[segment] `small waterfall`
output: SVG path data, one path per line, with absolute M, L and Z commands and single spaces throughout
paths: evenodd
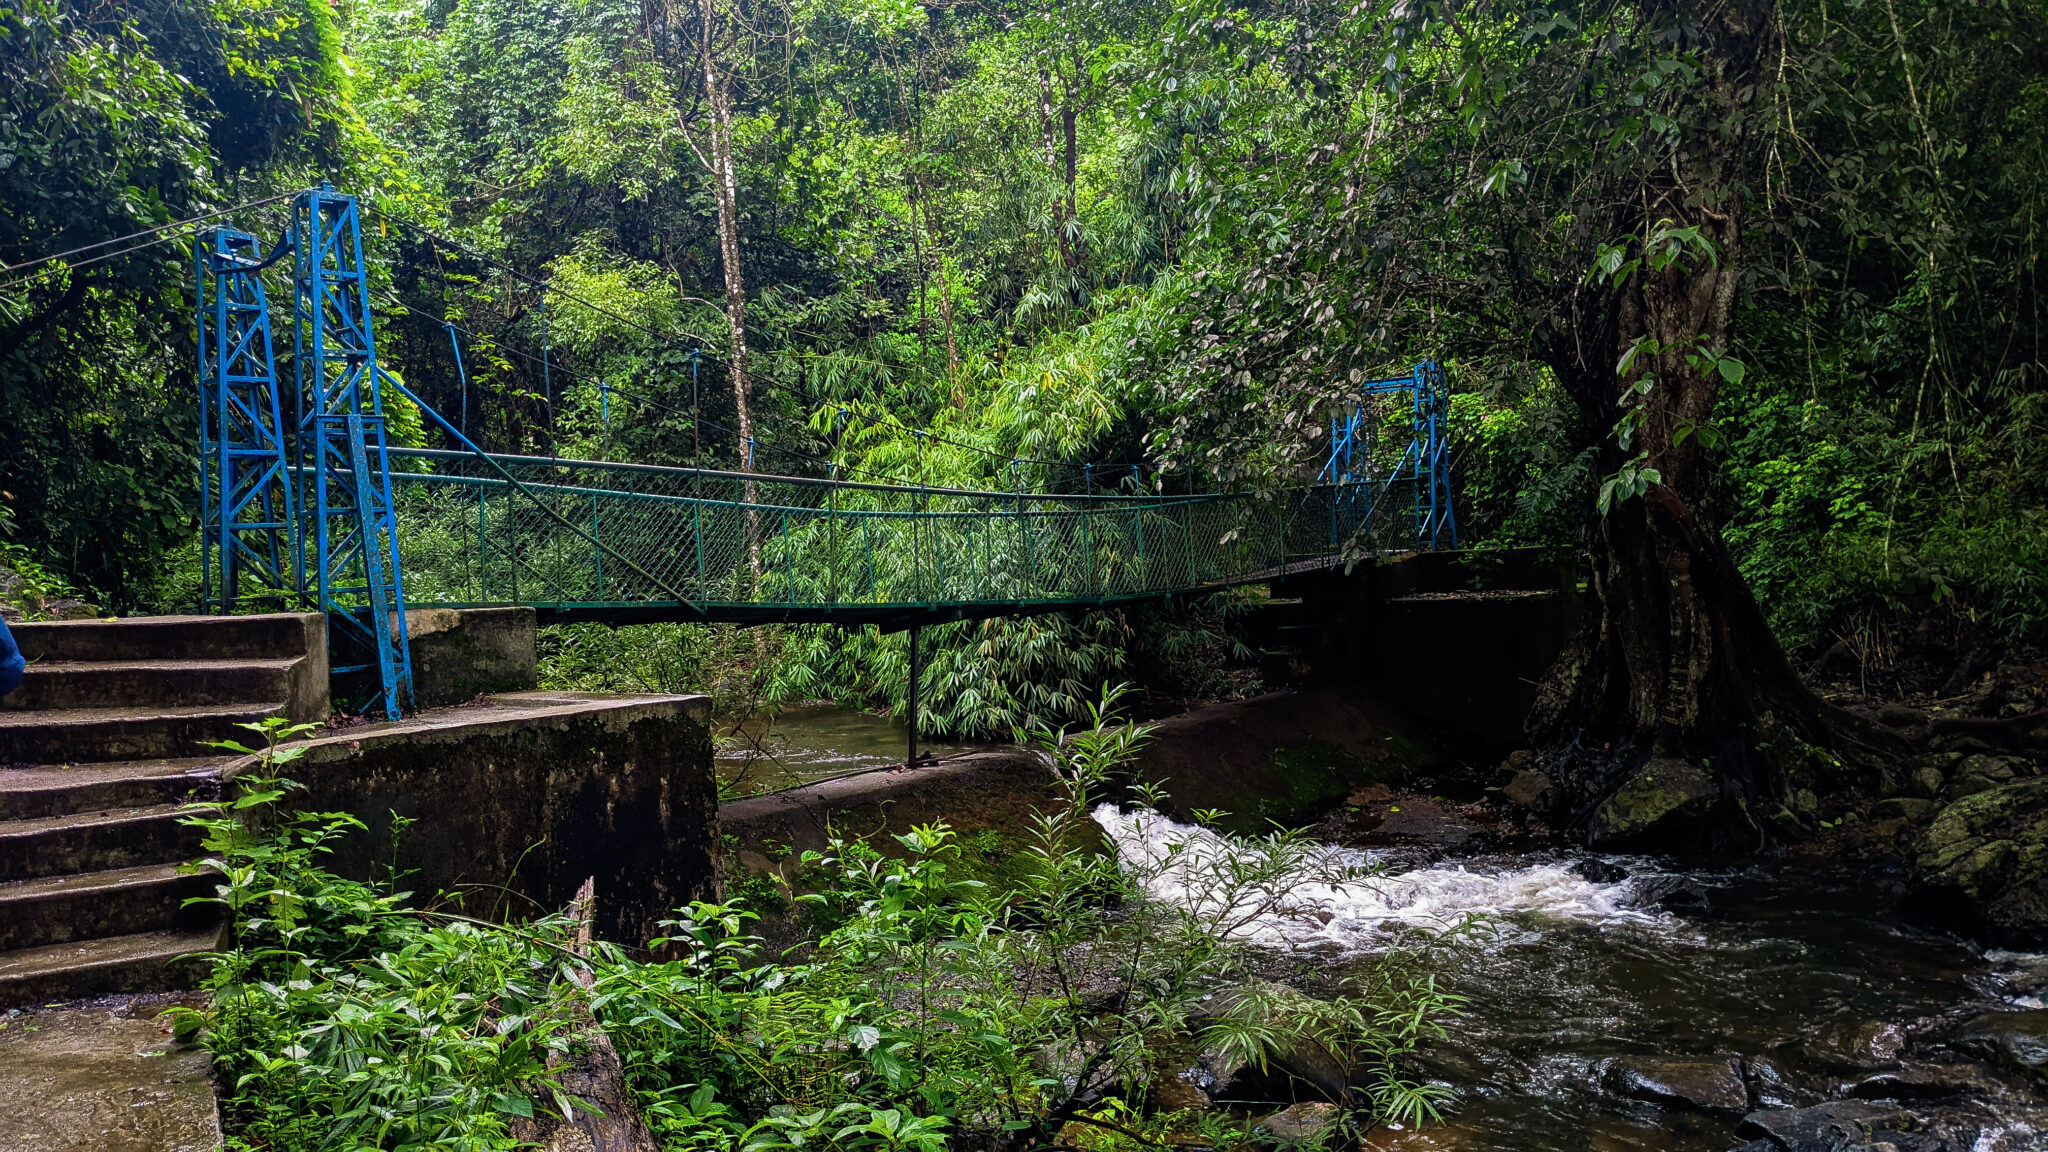
M 1226 879 L 1255 869 L 1263 850 L 1254 844 L 1168 818 L 1151 810 L 1122 811 L 1105 803 L 1091 813 L 1115 847 L 1127 871 L 1135 872 L 1152 898 L 1199 910 L 1207 917 L 1232 923 L 1240 937 L 1275 946 L 1335 946 L 1350 951 L 1372 950 L 1399 930 L 1453 928 L 1475 915 L 1493 917 L 1526 916 L 1604 925 L 1670 925 L 1673 918 L 1653 907 L 1638 907 L 1635 879 L 1603 883 L 1588 880 L 1560 861 L 1498 870 L 1451 864 L 1328 882 L 1343 871 L 1366 872 L 1378 863 L 1374 852 L 1305 844 L 1297 850 L 1295 874 L 1269 877 L 1251 895 Z M 1267 906 L 1259 915 L 1236 915 L 1261 902 Z

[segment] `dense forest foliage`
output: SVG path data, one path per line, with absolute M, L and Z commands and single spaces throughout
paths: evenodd
M 1450 371 L 1461 527 L 1476 546 L 1583 545 L 1591 525 L 1668 487 L 1718 524 L 1778 636 L 1795 657 L 1895 677 L 1931 635 L 1952 650 L 2043 638 L 2048 625 L 2048 368 L 2041 303 L 2048 178 L 2048 10 L 2034 0 L 1528 5 L 1501 3 L 911 3 L 906 0 L 145 0 L 26 0 L 0 17 L 0 527 L 8 548 L 122 611 L 174 608 L 193 600 L 195 447 L 189 227 L 104 243 L 236 204 L 243 228 L 277 232 L 288 192 L 325 178 L 365 198 L 384 360 L 488 448 L 1026 490 L 1245 488 L 1313 476 L 1350 384 L 1434 356 Z M 1074 717 L 1104 679 L 1136 676 L 1192 697 L 1229 689 L 1210 669 L 1231 650 L 1228 604 L 950 626 L 929 673 L 944 729 L 999 733 L 1031 716 Z M 764 644 L 677 625 L 627 637 L 584 628 L 551 638 L 556 676 L 615 687 L 703 685 L 722 668 L 744 694 L 879 699 L 901 690 L 901 638 L 791 630 Z M 1712 297 L 1683 337 L 1628 326 L 1672 276 Z

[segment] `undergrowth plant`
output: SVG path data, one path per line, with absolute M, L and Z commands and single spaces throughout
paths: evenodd
M 575 926 L 557 917 L 511 930 L 404 909 L 407 893 L 338 876 L 323 866 L 338 840 L 365 827 L 350 814 L 289 811 L 282 801 L 298 786 L 276 774 L 304 751 L 287 743 L 312 728 L 275 718 L 246 726 L 265 738 L 261 749 L 226 741 L 219 746 L 259 757 L 230 802 L 189 818 L 204 834 L 205 868 L 219 877 L 211 902 L 230 917 L 231 939 L 211 960 L 205 1009 L 172 1009 L 173 1028 L 182 1038 L 201 1038 L 215 1055 L 231 1152 L 313 1149 L 511 1149 L 510 1119 L 534 1115 L 536 1107 L 566 1109 L 547 1065 L 548 1054 L 565 1049 L 568 1015 L 560 989 L 575 957 L 567 948 Z
M 1047 754 L 1057 798 L 1036 820 L 1017 883 L 1001 891 L 962 875 L 959 841 L 942 823 L 895 836 L 889 854 L 843 840 L 804 861 L 833 878 L 824 890 L 802 897 L 822 935 L 795 960 L 767 956 L 741 908 L 700 903 L 674 925 L 679 958 L 641 964 L 614 954 L 594 999 L 670 1147 L 754 1147 L 772 1121 L 788 1140 L 890 1148 L 948 1138 L 967 1145 L 1021 1150 L 1070 1146 L 1088 1130 L 1122 1141 L 1231 1145 L 1249 1137 L 1219 1113 L 1161 1115 L 1159 1081 L 1203 1061 L 1228 1067 L 1282 1063 L 1308 1045 L 1362 1072 L 1363 1085 L 1343 1101 L 1358 1127 L 1380 1117 L 1416 1121 L 1435 1117 L 1443 1089 L 1404 1077 L 1402 1057 L 1435 1034 L 1459 1002 L 1401 956 L 1371 965 L 1350 994 L 1318 999 L 1261 978 L 1276 957 L 1244 930 L 1255 922 L 1310 914 L 1291 894 L 1307 886 L 1371 883 L 1359 867 L 1292 832 L 1227 840 L 1232 850 L 1196 899 L 1158 899 L 1152 882 L 1187 863 L 1189 845 L 1169 843 L 1155 856 L 1104 853 L 1094 811 L 1120 791 L 1152 804 L 1164 796 L 1117 778 L 1150 731 L 1116 720 L 1117 689 L 1088 705 L 1089 724 L 1072 733 L 1043 727 L 1024 735 Z

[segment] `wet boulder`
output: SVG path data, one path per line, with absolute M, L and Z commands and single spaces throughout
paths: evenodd
M 1933 1100 L 1957 1098 L 1994 1099 L 2013 1093 L 2017 1086 L 2015 1081 L 1994 1069 L 1972 1060 L 1912 1061 L 1867 1076 L 1850 1087 L 1850 1095 L 1862 1099 L 1903 1101 L 1908 1100 Z
M 1900 818 L 1910 821 L 1918 819 L 1926 814 L 1934 808 L 1933 801 L 1916 797 L 1893 797 L 1879 801 L 1872 809 L 1872 817 L 1877 820 Z
M 1820 1064 L 1842 1070 L 1870 1071 L 1888 1066 L 1895 1062 L 1905 1048 L 1907 1041 L 1904 1031 L 1898 1024 L 1880 1020 L 1830 1022 L 1811 1028 L 1799 1047 L 1805 1058 Z
M 1165 1072 L 1154 1077 L 1148 1088 L 1149 1103 L 1160 1112 L 1205 1111 L 1211 1106 L 1210 1096 L 1194 1081 L 1202 1074 L 1198 1068 L 1179 1073 Z
M 1501 788 L 1501 795 L 1514 805 L 1538 812 L 1548 811 L 1553 805 L 1554 791 L 1549 777 L 1540 771 L 1528 767 L 1515 772 Z
M 1912 872 L 1916 903 L 1921 911 L 2002 941 L 2027 944 L 2048 940 L 2048 778 L 2031 778 L 1995 785 L 1956 800 L 1939 813 L 1913 847 Z
M 1771 1149 L 1777 1152 L 1844 1152 L 1849 1149 L 1863 1149 L 1885 1140 L 1891 1133 L 1911 1123 L 1911 1119 L 1896 1105 L 1858 1100 L 1830 1102 L 1805 1108 L 1758 1111 L 1745 1115 L 1736 1135 L 1754 1141 L 1748 1148 Z
M 1940 795 L 1946 784 L 1946 778 L 1941 768 L 1932 764 L 1922 764 L 1910 769 L 1908 783 L 1915 794 L 1923 798 L 1932 799 Z
M 1247 1061 L 1234 1052 L 1205 1049 L 1188 1079 L 1219 1102 L 1295 1102 L 1306 1096 L 1341 1102 L 1348 1098 L 1350 1071 L 1316 1043 L 1284 1042 L 1258 1062 Z M 1268 981 L 1254 981 L 1214 996 L 1196 1017 L 1228 1015 L 1270 1024 L 1279 1015 L 1313 1005 L 1313 999 L 1289 985 Z
M 2014 1072 L 2039 1076 L 2048 1075 L 2048 1010 L 2036 1010 L 1986 1013 L 1964 1023 L 1953 1032 L 1948 1041 L 1950 1048 Z
M 1876 719 L 1885 726 L 1897 729 L 1908 729 L 1924 726 L 1928 721 L 1927 714 L 1898 702 L 1890 702 L 1883 705 L 1876 714 Z
M 1588 843 L 1595 848 L 1654 847 L 1671 836 L 1688 832 L 1711 815 L 1719 800 L 1720 791 L 1705 769 L 1677 756 L 1652 758 L 1595 811 L 1588 828 Z
M 1294 1104 L 1267 1117 L 1257 1125 L 1256 1133 L 1282 1148 L 1317 1143 L 1336 1133 L 1343 1121 L 1342 1109 L 1335 1104 L 1320 1102 Z
M 1637 880 L 1635 892 L 1637 902 L 1677 914 L 1702 915 L 1712 910 L 1708 888 L 1695 877 L 1677 874 L 1643 876 Z
M 1628 879 L 1630 875 L 1627 869 L 1610 861 L 1594 858 L 1576 861 L 1571 867 L 1572 873 L 1592 883 L 1605 885 L 1617 883 Z
M 1683 1059 L 1633 1055 L 1615 1060 L 1602 1076 L 1602 1085 L 1610 1094 L 1657 1104 L 1709 1111 L 1744 1113 L 1750 1106 L 1748 1093 L 1736 1062 L 1726 1058 Z

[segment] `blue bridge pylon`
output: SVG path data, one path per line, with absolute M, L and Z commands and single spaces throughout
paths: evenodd
M 1368 500 L 1399 485 L 1412 507 L 1415 549 L 1426 550 L 1457 546 L 1456 520 L 1452 502 L 1448 434 L 1448 390 L 1443 370 L 1434 360 L 1416 363 L 1410 376 L 1368 380 L 1358 385 L 1356 397 L 1342 414 L 1331 416 L 1329 458 L 1319 481 L 1353 490 L 1355 497 Z M 1390 460 L 1378 450 L 1384 414 L 1375 410 L 1369 399 L 1375 395 L 1408 393 L 1408 430 L 1399 456 Z

